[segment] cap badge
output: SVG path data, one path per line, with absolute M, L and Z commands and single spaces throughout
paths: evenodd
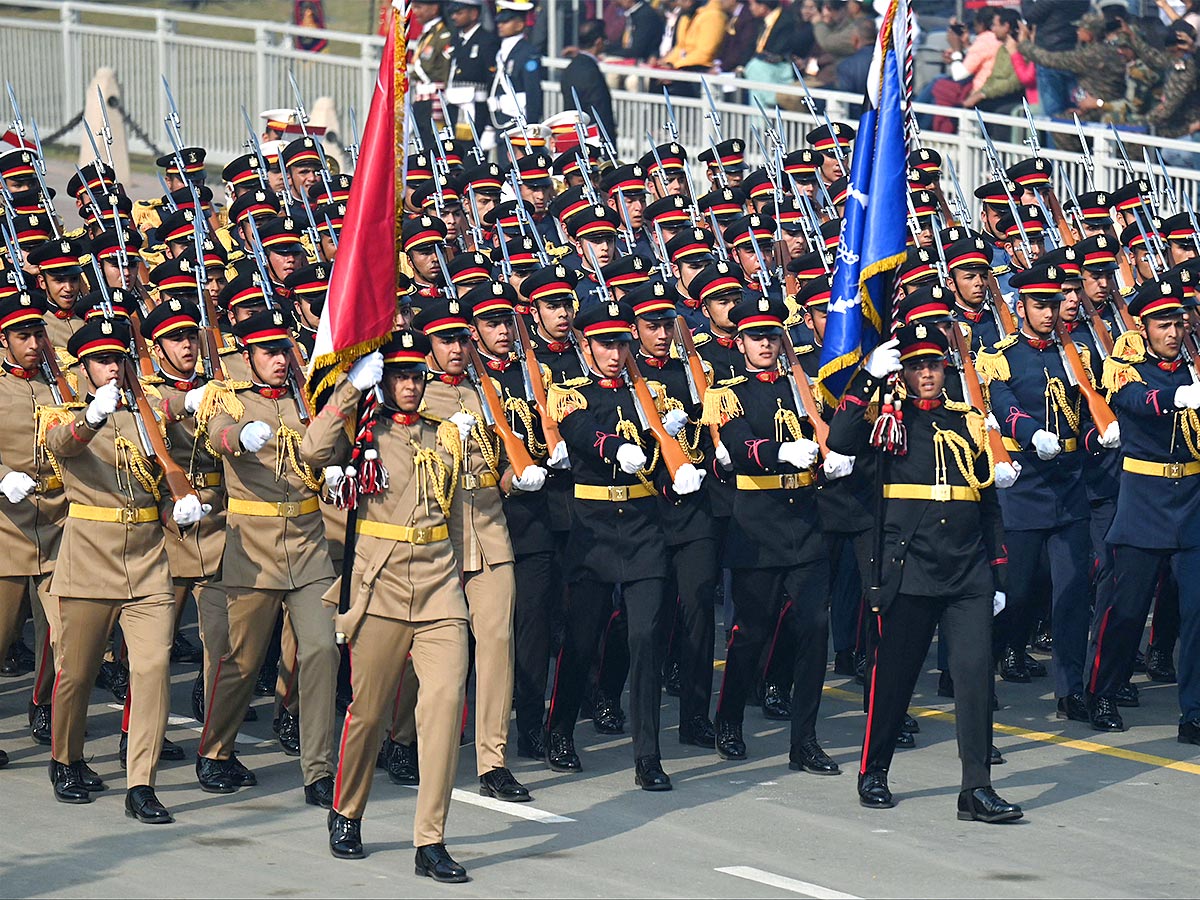
M 406 332 L 402 335 L 401 339 L 401 343 L 403 347 L 408 348 L 412 348 L 414 342 L 411 334 Z
M 923 339 L 927 337 L 928 332 L 926 327 L 922 324 L 917 324 L 914 331 L 915 334 L 918 339 Z
M 460 303 L 456 300 L 453 299 L 449 301 L 448 310 L 451 315 L 458 315 L 460 312 Z
M 101 332 L 107 335 L 112 334 L 113 331 L 111 322 L 105 321 L 101 323 Z
M 608 306 L 608 314 L 613 317 L 618 316 L 620 311 L 619 306 L 616 302 L 611 302 Z
M 758 304 L 758 310 L 764 313 L 769 311 L 770 306 L 770 302 L 768 298 L 764 296 L 759 299 Z

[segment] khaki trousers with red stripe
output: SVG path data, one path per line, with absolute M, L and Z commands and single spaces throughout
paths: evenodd
M 515 602 L 514 563 L 508 562 L 495 565 L 485 564 L 482 571 L 463 574 L 463 587 L 469 610 L 471 633 L 475 641 L 474 659 L 476 684 L 475 701 L 475 737 L 478 776 L 506 765 L 506 747 L 512 708 L 514 672 L 513 621 Z M 403 743 L 411 743 L 408 737 L 415 734 L 414 711 L 409 692 L 402 689 L 392 730 L 393 739 Z
M 227 587 L 228 632 L 229 650 L 220 660 L 207 693 L 206 721 L 198 750 L 199 755 L 214 759 L 228 759 L 234 752 L 236 739 L 282 603 L 286 606 L 298 639 L 299 681 L 304 702 L 300 723 L 301 765 L 305 786 L 333 773 L 333 740 L 336 680 L 339 656 L 334 637 L 334 607 L 321 600 L 333 579 L 323 579 L 290 592 Z
M 41 575 L 0 577 L 0 653 L 5 653 L 10 645 L 21 633 L 24 625 L 23 604 L 26 597 L 30 597 L 35 633 L 35 677 L 32 700 L 37 705 L 51 704 L 56 669 L 54 659 L 53 649 L 58 629 L 58 602 L 47 593 L 53 573 Z
M 170 652 L 174 631 L 174 597 L 167 592 L 125 601 L 61 597 L 59 604 L 59 631 L 56 648 L 59 667 L 53 698 L 52 727 L 52 757 L 56 762 L 67 764 L 84 759 L 84 736 L 89 698 L 113 627 L 119 620 L 128 650 L 130 681 L 130 722 L 127 755 L 127 782 L 130 787 L 154 784 L 169 712 L 170 692 Z
M 334 797 L 334 809 L 346 818 L 362 819 L 372 783 L 381 740 L 388 723 L 408 655 L 420 682 L 415 708 L 420 778 L 414 824 L 414 846 L 442 843 L 459 753 L 459 740 L 468 658 L 467 622 L 457 619 L 412 623 L 367 614 L 349 646 L 353 700 L 345 716 Z

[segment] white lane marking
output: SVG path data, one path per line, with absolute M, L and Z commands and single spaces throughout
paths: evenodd
M 746 866 L 717 867 L 714 871 L 789 891 L 818 900 L 861 900 L 856 896 L 811 883 L 774 874 L 758 868 Z
M 501 801 L 462 789 L 455 788 L 452 792 L 452 799 L 468 804 L 511 815 L 515 817 L 544 824 L 575 823 L 575 819 L 551 813 L 531 806 L 527 803 L 517 803 Z M 417 786 L 409 786 L 411 790 L 417 790 Z

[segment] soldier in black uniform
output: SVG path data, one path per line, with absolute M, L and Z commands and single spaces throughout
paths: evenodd
M 716 717 L 718 755 L 731 760 L 747 756 L 741 723 L 747 697 L 757 677 L 759 659 L 774 623 L 782 617 L 795 643 L 790 768 L 826 775 L 838 774 L 838 765 L 820 748 L 815 730 L 826 663 L 828 570 L 818 517 L 814 470 L 820 449 L 793 396 L 788 375 L 778 371 L 786 307 L 763 296 L 736 305 L 730 318 L 738 327 L 737 343 L 745 359 L 745 374 L 719 382 L 706 396 L 704 423 L 719 425 L 721 442 L 732 457 L 736 490 L 724 561 L 731 570 L 735 614 Z
M 831 448 L 848 455 L 878 452 L 871 439 L 870 403 L 886 388 L 887 376 L 903 369 L 903 423 L 907 436 L 907 453 L 883 455 L 885 509 L 879 589 L 871 595 L 878 614 L 871 625 L 877 631 L 870 706 L 858 782 L 859 802 L 867 808 L 890 808 L 896 804 L 886 779 L 906 707 L 937 624 L 950 641 L 950 663 L 956 687 L 956 721 L 963 774 L 958 803 L 958 819 L 1001 823 L 1022 817 L 1022 809 L 1001 799 L 992 788 L 988 761 L 991 726 L 991 626 L 994 609 L 1003 603 L 1004 536 L 982 411 L 946 400 L 943 392 L 947 341 L 939 329 L 919 322 L 901 328 L 896 339 L 877 348 L 854 378 L 832 420 L 829 441 Z
M 575 321 L 585 337 L 597 378 L 554 384 L 550 406 L 569 451 L 575 481 L 572 526 L 567 553 L 569 598 L 566 634 L 558 663 L 547 725 L 546 762 L 555 771 L 576 772 L 582 769 L 572 736 L 590 667 L 617 583 L 628 621 L 632 719 L 636 785 L 651 791 L 670 790 L 671 782 L 661 766 L 658 731 L 661 702 L 661 662 L 657 640 L 662 624 L 666 549 L 655 496 L 660 490 L 673 498 L 697 491 L 703 474 L 691 464 L 680 469 L 673 480 L 655 465 L 658 454 L 651 435 L 640 428 L 633 394 L 622 377 L 622 352 L 631 337 L 632 311 L 628 305 L 608 300 L 582 310 Z

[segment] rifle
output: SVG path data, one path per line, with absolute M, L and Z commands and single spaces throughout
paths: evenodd
M 694 404 L 702 404 L 708 387 L 707 374 L 704 369 L 702 360 L 697 351 L 690 328 L 682 316 L 675 316 L 675 338 L 684 367 L 691 399 Z M 720 442 L 719 427 L 715 424 L 709 426 L 714 446 Z
M 789 381 L 797 411 L 807 418 L 823 455 L 829 454 L 828 442 L 829 426 L 820 415 L 810 382 L 798 359 L 789 333 L 784 329 L 782 337 L 784 356 L 791 376 Z
M 531 352 L 532 338 L 523 315 L 515 314 L 518 354 L 525 370 L 526 386 L 532 393 L 534 403 L 539 415 L 548 452 L 552 452 L 563 441 L 556 422 L 549 416 L 547 397 L 541 373 L 535 355 Z
M 952 322 L 950 328 L 951 333 L 950 342 L 951 349 L 956 357 L 955 362 L 959 369 L 963 386 L 970 403 L 982 413 L 987 414 L 988 408 L 985 402 L 982 389 L 965 336 L 958 322 Z M 988 439 L 994 462 L 1012 464 L 1011 454 L 1004 445 L 1003 438 L 999 431 L 988 428 Z
M 718 111 L 706 78 L 702 75 L 700 80 L 705 96 L 709 111 L 703 116 L 711 122 L 716 137 L 716 141 L 720 142 L 724 140 L 721 126 L 721 117 Z M 719 155 L 715 160 L 719 165 Z
M 651 432 L 659 444 L 663 461 L 672 479 L 683 465 L 689 465 L 690 461 L 678 440 L 667 432 L 655 404 L 653 394 L 644 379 L 633 355 L 628 347 L 622 344 L 621 355 L 626 381 L 633 393 L 638 416 L 643 427 Z
M 312 420 L 312 412 L 307 398 L 302 391 L 305 383 L 303 367 L 299 359 L 298 352 L 293 341 L 288 353 L 288 385 L 291 391 L 300 421 L 306 425 Z M 252 239 L 249 243 L 249 248 L 256 265 L 267 308 L 273 310 L 277 307 L 270 278 L 270 269 L 261 245 L 261 239 L 253 216 L 246 217 L 252 233 Z
M 1091 383 L 1079 353 L 1063 323 L 1060 319 L 1056 324 L 1055 332 L 1061 357 L 1063 361 L 1068 380 L 1076 386 L 1085 400 L 1094 424 L 1100 434 L 1104 434 L 1116 418 L 1107 403 Z
M 828 127 L 834 153 L 842 169 L 846 171 L 845 156 L 826 109 L 822 114 L 818 114 L 815 102 L 810 92 L 802 73 L 797 64 L 793 61 L 792 65 L 794 73 L 804 92 L 804 104 L 818 126 L 823 124 Z
M 1091 190 L 1096 190 L 1095 175 L 1095 166 L 1091 151 L 1088 146 L 1084 129 L 1077 113 L 1073 113 L 1074 123 L 1076 127 L 1076 131 L 1080 142 L 1083 162 L 1088 184 Z
M 346 145 L 346 150 L 350 156 L 351 160 L 351 168 L 356 169 L 360 151 L 360 146 L 356 118 L 355 107 L 349 106 L 348 112 L 351 142 Z M 474 127 L 472 121 L 472 131 L 474 134 Z M 482 164 L 482 159 L 478 161 Z
M 510 463 L 519 477 L 527 468 L 535 464 L 526 447 L 524 439 L 518 437 L 508 420 L 501 400 L 473 341 L 467 341 L 468 365 L 468 373 L 480 396 L 485 424 L 492 428 L 500 439 Z

